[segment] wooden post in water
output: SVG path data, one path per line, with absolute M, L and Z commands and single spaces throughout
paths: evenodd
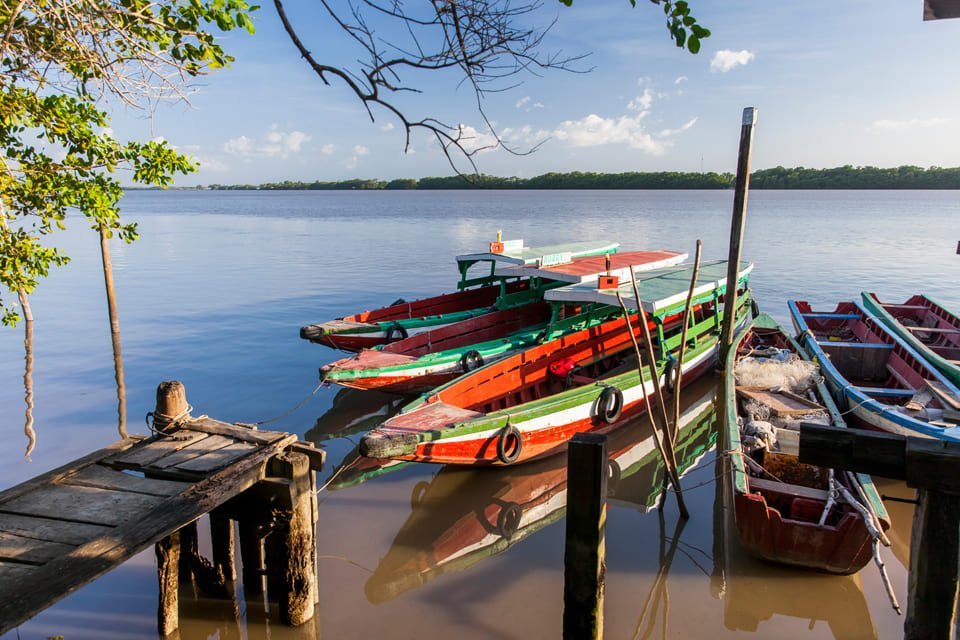
M 158 431 L 162 431 L 174 425 L 189 413 L 189 406 L 187 402 L 184 385 L 179 381 L 165 381 L 158 385 L 156 397 L 156 406 L 153 413 L 153 426 Z
M 158 630 L 161 637 L 167 637 L 178 629 L 179 619 L 179 601 L 178 597 L 179 583 L 178 577 L 180 560 L 180 549 L 179 532 L 175 532 L 160 541 L 155 545 L 159 579 Z
M 235 555 L 234 549 L 235 539 L 233 522 L 224 509 L 215 509 L 209 515 L 213 565 L 221 578 L 225 581 L 231 583 L 236 582 Z
M 801 462 L 826 466 L 905 480 L 908 486 L 919 489 L 919 503 L 915 511 L 911 536 L 907 615 L 904 625 L 904 640 L 949 640 L 953 632 L 960 580 L 960 477 L 956 473 L 960 460 L 960 443 L 802 423 L 799 456 Z
M 272 477 L 263 482 L 273 484 L 272 493 L 278 497 L 274 506 L 278 513 L 275 528 L 266 540 L 266 560 L 268 571 L 268 598 L 278 601 L 281 622 L 292 625 L 301 625 L 313 616 L 316 588 L 316 566 L 312 550 L 315 546 L 312 480 L 309 458 L 302 453 L 288 453 L 272 459 L 270 465 Z
M 598 639 L 603 637 L 603 611 L 605 576 L 605 523 L 608 469 L 607 438 L 598 434 L 580 433 L 571 438 L 568 448 L 568 480 L 566 526 L 564 588 L 563 639 L 568 640 Z
M 720 343 L 720 361 L 724 362 L 725 355 L 732 344 L 736 318 L 737 298 L 737 286 L 739 278 L 739 267 L 741 258 L 750 175 L 750 159 L 752 148 L 753 131 L 757 118 L 757 108 L 747 107 L 743 112 L 737 171 L 728 260 L 728 268 L 724 301 L 724 315 Z

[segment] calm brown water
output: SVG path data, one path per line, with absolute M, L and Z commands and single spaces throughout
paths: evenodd
M 137 193 L 125 199 L 126 213 L 141 224 L 142 241 L 114 249 L 121 308 L 131 432 L 145 433 L 140 417 L 153 408 L 156 384 L 165 379 L 182 379 L 195 412 L 244 423 L 281 415 L 314 389 L 318 367 L 340 355 L 297 338 L 299 326 L 383 304 L 399 297 L 421 297 L 453 288 L 456 276 L 452 255 L 483 245 L 499 230 L 537 245 L 579 238 L 616 238 L 627 248 L 693 249 L 695 238 L 703 238 L 705 259 L 724 257 L 732 192 Z M 394 398 L 323 388 L 301 409 L 271 425 L 315 440 L 329 451 L 325 483 L 341 465 L 349 465 L 320 496 L 320 600 L 314 622 L 299 630 L 282 627 L 256 603 L 233 605 L 181 593 L 181 638 L 556 638 L 562 627 L 564 456 L 503 470 L 463 470 L 415 464 L 364 470 L 351 454 L 360 434 L 399 405 Z M 873 565 L 848 579 L 784 569 L 746 559 L 725 531 L 725 512 L 717 494 L 710 427 L 712 379 L 684 394 L 688 408 L 686 497 L 693 516 L 681 529 L 672 497 L 662 512 L 652 508 L 662 480 L 641 425 L 622 430 L 610 445 L 623 463 L 607 514 L 606 638 L 897 638 L 903 622 L 890 608 Z M 851 298 L 867 288 L 893 300 L 921 290 L 960 308 L 960 257 L 955 255 L 960 202 L 953 192 L 751 193 L 745 256 L 756 263 L 752 284 L 763 309 L 786 321 L 785 300 L 794 296 L 822 303 Z M 22 457 L 22 333 L 0 331 L 0 404 L 8 442 L 1 452 L 0 487 L 7 487 L 115 440 L 116 401 L 96 238 L 80 224 L 62 239 L 74 262 L 51 277 L 36 296 L 36 450 L 29 462 Z M 155 638 L 156 579 L 153 553 L 147 551 L 3 637 Z M 904 605 L 911 507 L 890 502 L 893 547 L 882 552 L 899 598 Z M 884 482 L 880 492 L 904 496 L 912 493 L 900 483 Z M 519 509 L 523 517 L 515 532 L 501 523 Z

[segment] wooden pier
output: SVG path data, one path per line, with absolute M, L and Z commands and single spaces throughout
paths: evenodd
M 269 598 L 279 603 L 281 622 L 298 626 L 312 617 L 317 597 L 315 535 L 316 521 L 315 472 L 323 466 L 324 452 L 290 434 L 225 423 L 202 416 L 191 418 L 182 384 L 168 381 L 158 387 L 153 436 L 146 438 L 130 437 L 0 493 L 0 635 L 152 545 L 156 545 L 160 591 L 158 626 L 162 637 L 176 631 L 179 580 L 194 579 L 208 590 L 229 594 L 234 580 L 234 521 L 238 521 L 245 596 L 262 596 L 265 576 Z M 197 553 L 196 520 L 209 513 L 214 560 L 212 564 Z

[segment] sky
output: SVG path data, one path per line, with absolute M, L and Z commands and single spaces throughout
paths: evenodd
M 960 18 L 922 22 L 922 0 L 804 0 L 762 0 L 690 1 L 693 16 L 713 33 L 694 56 L 671 42 L 659 6 L 640 0 L 632 8 L 628 0 L 575 0 L 570 8 L 554 0 L 547 0 L 527 19 L 532 27 L 554 24 L 540 46 L 543 54 L 584 55 L 574 72 L 552 70 L 513 77 L 519 85 L 485 96 L 482 110 L 512 147 L 522 152 L 539 145 L 533 153 L 518 155 L 499 150 L 476 154 L 477 171 L 488 175 L 530 177 L 549 172 L 735 171 L 743 108 L 758 109 L 751 168 L 863 166 L 960 166 Z M 236 62 L 203 78 L 191 88 L 190 104 L 161 105 L 150 117 L 132 110 L 114 109 L 110 128 L 118 139 L 162 138 L 200 163 L 199 171 L 177 181 L 178 186 L 321 180 L 418 178 L 453 174 L 439 146 L 425 135 L 415 133 L 408 148 L 401 123 L 386 110 L 374 108 L 373 121 L 357 98 L 336 78 L 326 85 L 298 55 L 269 2 L 253 15 L 258 33 L 230 32 L 221 41 Z M 474 93 L 451 74 L 430 72 L 407 77 L 420 92 L 398 97 L 409 118 L 434 117 L 476 133 L 478 143 L 486 136 Z M 357 55 L 312 0 L 287 0 L 286 10 L 308 48 L 321 63 L 350 63 Z M 401 36 L 386 29 L 378 34 L 387 40 Z

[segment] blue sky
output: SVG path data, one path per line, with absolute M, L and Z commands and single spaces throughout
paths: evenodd
M 522 86 L 488 97 L 483 108 L 503 134 L 520 149 L 544 142 L 534 154 L 518 157 L 502 151 L 480 153 L 476 159 L 481 173 L 528 177 L 552 171 L 735 171 L 742 108 L 759 108 L 752 167 L 868 165 L 960 166 L 960 46 L 960 19 L 923 22 L 921 0 L 828 2 L 767 0 L 692 1 L 693 15 L 712 32 L 697 56 L 688 54 L 671 43 L 659 7 L 641 0 L 631 9 L 628 0 L 576 1 L 569 9 L 555 0 L 545 0 L 534 24 L 557 21 L 543 45 L 544 50 L 591 54 L 581 66 L 594 68 L 588 75 L 551 71 L 541 77 L 525 76 Z M 337 81 L 326 87 L 298 56 L 282 29 L 271 2 L 256 13 L 257 34 L 231 33 L 224 38 L 224 46 L 237 58 L 233 66 L 202 79 L 189 105 L 161 106 L 151 120 L 123 110 L 115 113 L 112 125 L 117 138 L 163 137 L 201 162 L 201 171 L 177 182 L 181 185 L 360 178 L 396 179 L 452 173 L 436 144 L 419 134 L 405 155 L 403 131 L 389 114 L 378 110 L 372 123 L 360 103 Z M 472 93 L 448 75 L 420 75 L 414 84 L 423 92 L 406 100 L 413 115 L 429 115 L 481 130 Z M 288 0 L 287 11 L 319 61 L 347 60 L 352 54 L 312 1 Z

